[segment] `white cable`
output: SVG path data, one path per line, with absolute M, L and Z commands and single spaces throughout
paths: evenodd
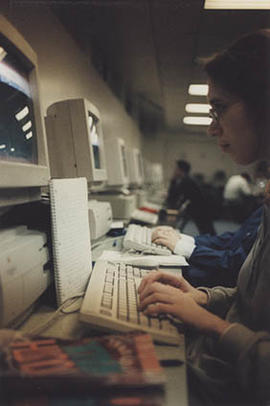
M 40 334 L 40 332 L 48 328 L 57 315 L 65 309 L 65 307 L 70 305 L 74 303 L 74 301 L 78 300 L 80 298 L 84 295 L 84 292 L 83 292 L 69 298 L 65 300 L 62 304 L 45 322 L 38 326 L 34 328 L 28 332 L 25 333 L 28 335 L 36 335 Z M 70 312 L 70 313 L 72 313 L 79 310 L 79 308 L 74 311 Z M 70 314 L 67 312 L 63 312 L 65 314 Z M 73 301 L 70 303 L 68 302 Z

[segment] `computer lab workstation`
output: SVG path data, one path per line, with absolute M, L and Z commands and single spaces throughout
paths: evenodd
M 185 341 L 181 326 L 168 319 L 148 318 L 138 311 L 138 297 L 137 290 L 141 280 L 148 272 L 162 266 L 169 271 L 180 273 L 183 258 L 172 255 L 168 249 L 151 244 L 151 227 L 157 224 L 157 215 L 152 212 L 161 206 L 160 187 L 162 183 L 162 169 L 160 163 L 146 164 L 139 146 L 129 146 L 120 135 L 106 136 L 102 113 L 93 100 L 83 92 L 72 97 L 59 97 L 57 85 L 48 83 L 45 70 L 37 55 L 19 29 L 20 23 L 14 24 L 1 14 L 0 24 L 1 36 L 0 86 L 1 110 L 0 181 L 1 245 L 1 329 L 12 329 L 21 334 L 66 339 L 73 339 L 105 333 L 123 333 L 136 330 L 149 333 L 154 340 L 157 356 L 164 364 L 166 378 L 164 404 L 168 405 L 187 404 L 185 357 Z M 57 28 L 54 18 L 48 15 L 44 18 Z M 129 223 L 130 219 L 150 226 L 144 227 Z M 151 192 L 151 197 L 144 186 L 146 178 Z M 148 212 L 138 209 L 148 205 Z M 38 218 L 37 224 L 28 220 Z M 47 93 L 55 88 L 55 94 Z

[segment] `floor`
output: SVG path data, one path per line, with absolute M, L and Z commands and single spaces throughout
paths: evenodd
M 214 226 L 217 234 L 220 234 L 229 231 L 235 231 L 240 227 L 240 223 L 235 223 L 231 221 L 225 220 L 218 220 L 214 221 Z M 186 234 L 193 236 L 197 236 L 199 234 L 198 231 L 197 227 L 195 225 L 192 221 L 189 221 L 186 225 L 182 231 Z

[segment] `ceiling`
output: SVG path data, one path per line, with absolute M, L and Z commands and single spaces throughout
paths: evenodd
M 193 132 L 199 134 L 206 131 L 201 127 L 187 126 L 181 122 L 185 114 L 185 103 L 202 101 L 200 97 L 189 96 L 187 90 L 190 83 L 206 83 L 197 62 L 199 57 L 207 56 L 219 49 L 241 34 L 263 27 L 270 27 L 270 11 L 214 10 L 203 10 L 203 0 L 95 0 L 81 1 L 65 0 L 65 8 L 55 1 L 52 9 L 84 50 L 91 50 L 92 61 L 104 79 L 124 104 L 128 112 L 138 120 L 143 132 L 157 132 L 161 127 L 170 132 Z

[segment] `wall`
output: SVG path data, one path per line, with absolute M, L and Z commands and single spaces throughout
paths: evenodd
M 217 145 L 216 139 L 208 138 L 207 136 L 186 134 L 166 134 L 164 133 L 153 139 L 144 138 L 143 149 L 145 157 L 150 161 L 159 161 L 163 163 L 165 181 L 167 184 L 174 170 L 176 160 L 181 159 L 188 160 L 191 164 L 193 173 L 203 173 L 208 182 L 215 171 L 221 169 L 225 171 L 228 176 L 242 172 L 243 168 L 232 161 L 230 157 L 222 152 Z M 249 168 L 245 167 L 244 172 L 248 171 L 252 172 L 252 166 Z M 153 145 L 155 145 L 155 155 L 153 155 Z
M 2 1 L 0 7 L 1 11 L 26 39 L 38 55 L 40 80 L 41 108 L 45 116 L 47 107 L 51 104 L 62 99 L 69 98 L 84 97 L 90 100 L 100 110 L 103 126 L 104 136 L 120 136 L 125 139 L 128 145 L 140 147 L 141 143 L 141 134 L 136 124 L 128 115 L 118 100 L 100 77 L 92 65 L 88 56 L 83 52 L 64 28 L 57 18 L 47 7 L 40 5 L 35 6 L 30 2 L 28 7 L 26 3 L 18 2 L 9 7 L 7 2 Z

